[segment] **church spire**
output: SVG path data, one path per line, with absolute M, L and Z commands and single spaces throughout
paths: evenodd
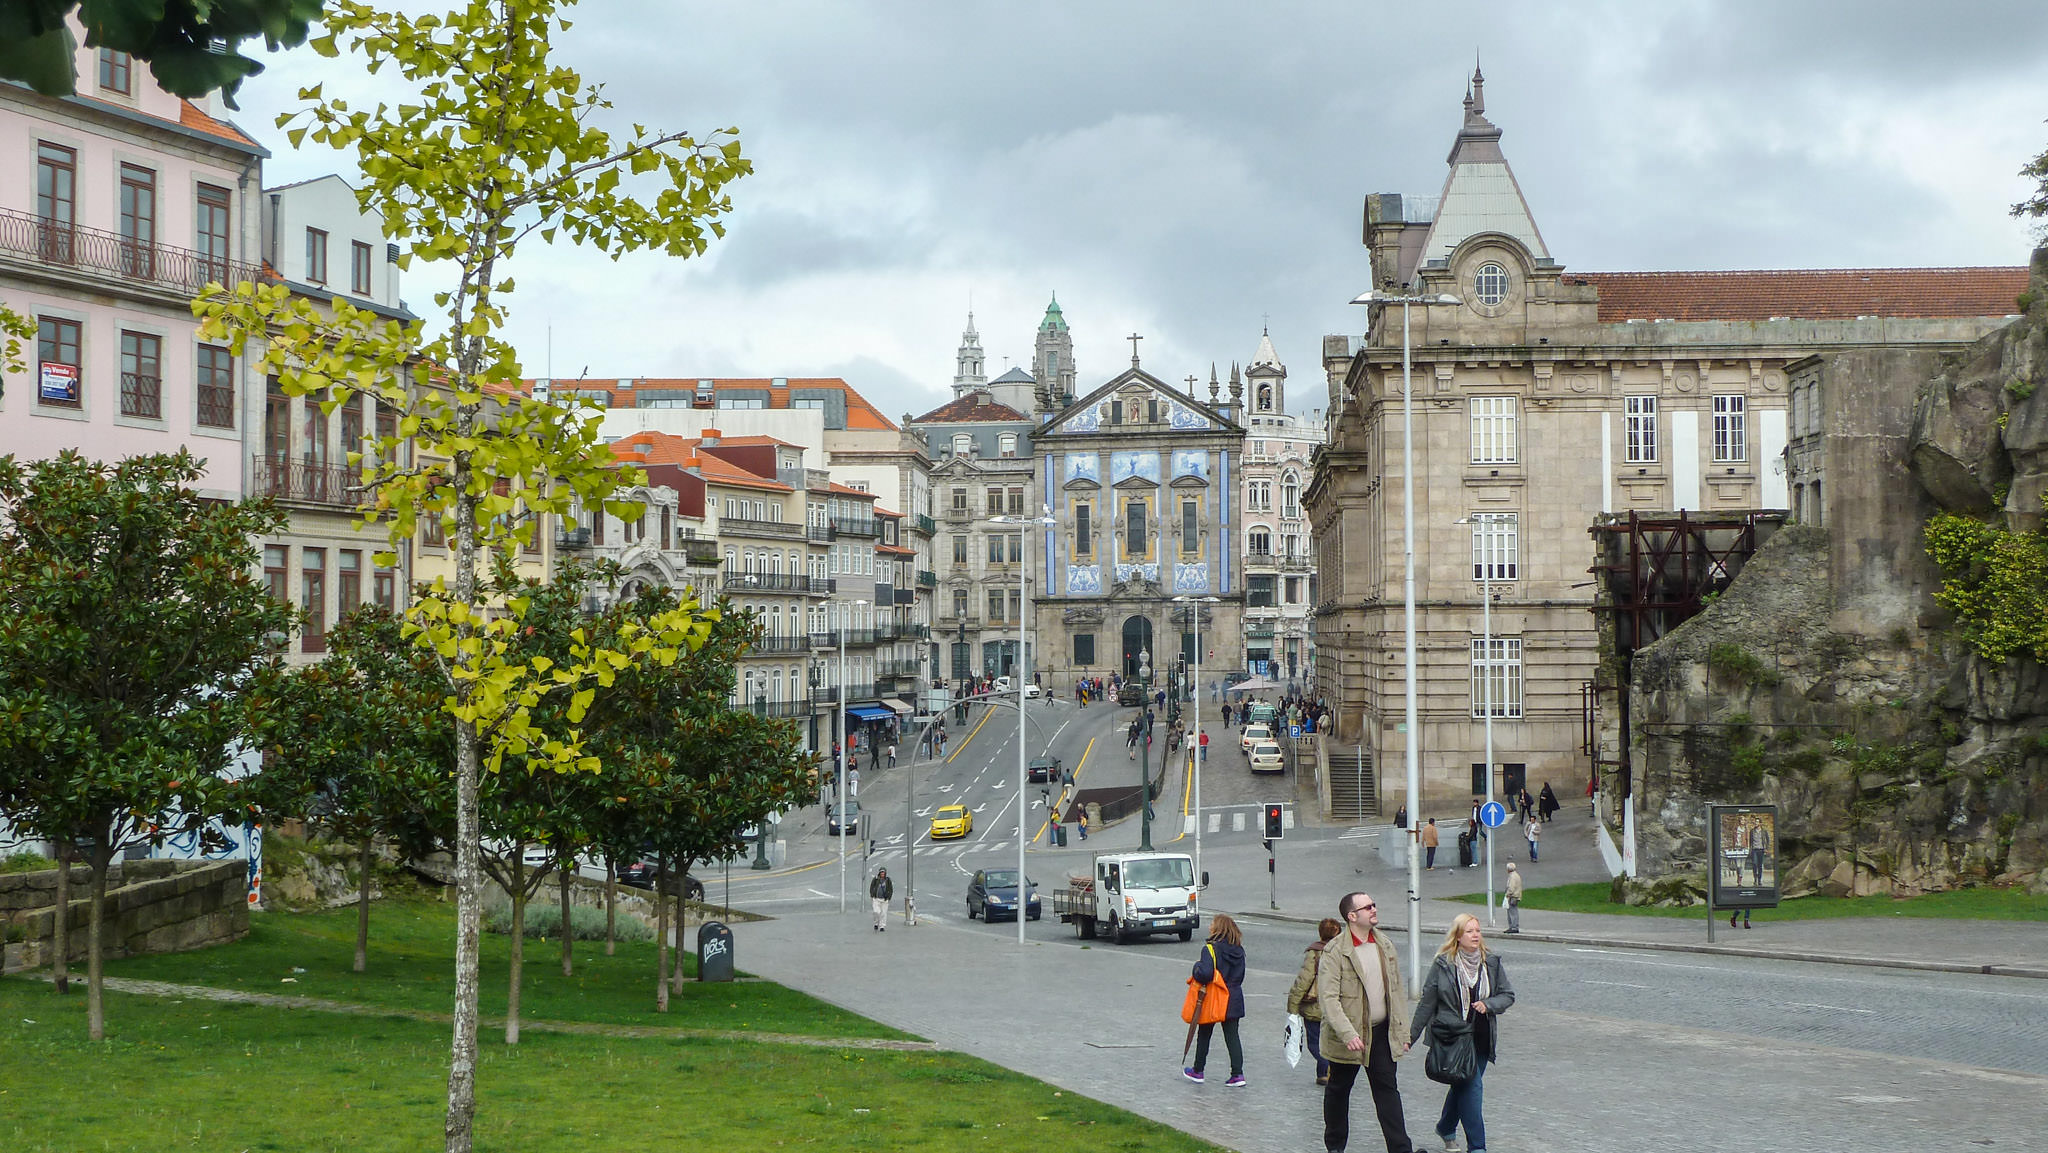
M 956 374 L 953 381 L 953 388 L 956 398 L 986 386 L 987 381 L 984 365 L 984 355 L 974 323 L 974 315 L 970 308 L 960 345 L 956 353 Z

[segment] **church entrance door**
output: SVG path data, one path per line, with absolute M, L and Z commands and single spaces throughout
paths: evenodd
M 1125 621 L 1122 632 L 1123 674 L 1127 679 L 1134 679 L 1140 676 L 1141 656 L 1152 648 L 1153 630 L 1151 620 L 1141 616 L 1132 616 Z

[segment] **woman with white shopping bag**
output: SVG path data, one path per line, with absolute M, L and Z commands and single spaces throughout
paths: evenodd
M 1319 941 L 1306 947 L 1302 965 L 1286 997 L 1286 1011 L 1301 1023 L 1297 1026 L 1291 1020 L 1286 1051 L 1290 1066 L 1297 1063 L 1303 1048 L 1315 1055 L 1317 1085 L 1327 1085 L 1329 1078 L 1329 1062 L 1322 1056 L 1319 1042 L 1322 1019 L 1322 1013 L 1316 990 L 1316 982 L 1325 947 L 1344 927 L 1336 918 L 1324 918 L 1319 925 Z

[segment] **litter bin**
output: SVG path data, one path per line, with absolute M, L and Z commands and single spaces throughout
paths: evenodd
M 1067 843 L 1067 832 L 1064 825 L 1055 823 L 1050 828 L 1051 843 L 1053 847 L 1065 847 Z
M 1458 839 L 1459 859 L 1459 867 L 1471 867 L 1474 855 L 1473 843 L 1469 835 L 1461 833 Z

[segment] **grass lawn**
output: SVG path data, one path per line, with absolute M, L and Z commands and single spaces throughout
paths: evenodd
M 411 1152 L 441 1147 L 447 1027 L 418 1021 L 108 994 L 108 1041 L 86 1041 L 83 993 L 60 998 L 42 981 L 0 978 L 0 1148 L 23 1153 L 178 1149 Z M 1176 1130 L 962 1055 L 820 1049 L 743 1041 L 628 1039 L 530 1032 L 517 1048 L 485 1042 L 480 1055 L 476 1148 L 485 1151 L 814 1148 L 824 1150 L 1165 1151 L 1217 1149 Z
M 352 971 L 356 911 L 352 908 L 309 914 L 254 913 L 249 937 L 232 945 L 183 953 L 139 957 L 107 962 L 108 975 L 277 994 L 307 996 L 386 1007 L 446 1013 L 453 1009 L 453 904 L 416 899 L 378 901 L 372 908 L 367 972 Z M 604 956 L 602 942 L 577 942 L 573 977 L 561 976 L 558 941 L 527 941 L 521 1018 L 834 1036 L 906 1039 L 909 1035 L 768 982 L 685 983 L 665 1015 L 654 1009 L 656 945 L 619 943 L 614 957 Z M 479 1004 L 485 1016 L 502 1016 L 507 1001 L 509 937 L 483 933 Z M 734 928 L 738 958 L 746 958 L 746 926 Z M 696 971 L 692 954 L 686 971 Z
M 1786 900 L 1768 913 L 1772 920 L 1789 920 L 1878 917 L 1909 917 L 1989 920 L 2048 921 L 2048 896 L 2030 894 L 2018 888 L 1973 888 L 1906 898 L 1877 896 L 1853 898 L 1811 896 Z M 1699 906 L 1683 908 L 1615 904 L 1609 900 L 1611 885 L 1603 881 L 1526 889 L 1523 907 L 1535 910 L 1702 919 L 1705 910 Z M 1449 899 L 1483 905 L 1485 894 L 1477 893 Z

